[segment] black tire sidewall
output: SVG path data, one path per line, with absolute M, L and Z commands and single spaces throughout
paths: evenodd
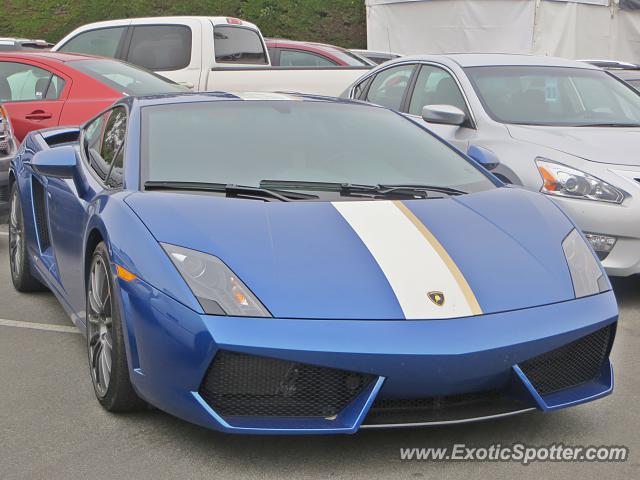
M 14 263 L 12 256 L 10 254 L 10 270 L 12 282 L 16 290 L 24 292 L 43 290 L 44 286 L 32 275 L 30 262 L 27 247 L 27 237 L 25 229 L 24 214 L 17 185 L 14 181 L 10 193 L 9 216 L 9 223 L 14 203 L 17 203 L 17 222 L 22 232 L 21 253 L 21 261 L 19 265 L 19 272 L 16 273 L 12 267 Z M 11 234 L 8 242 L 11 242 Z

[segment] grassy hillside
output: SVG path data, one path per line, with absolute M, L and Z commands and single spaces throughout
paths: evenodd
M 258 24 L 265 36 L 278 36 L 301 40 L 322 41 L 349 47 L 365 47 L 366 43 L 364 0 L 170 0 L 0 0 L 0 36 L 21 36 L 31 38 L 43 38 L 54 43 L 76 27 L 86 23 L 107 19 L 146 16 L 173 15 L 217 15 L 238 17 Z

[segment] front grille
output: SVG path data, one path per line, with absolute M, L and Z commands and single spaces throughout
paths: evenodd
M 50 245 L 49 231 L 46 210 L 46 192 L 44 186 L 39 181 L 32 177 L 32 190 L 34 209 L 36 227 L 41 250 L 43 253 Z
M 498 415 L 524 410 L 530 407 L 519 400 L 507 395 L 502 390 L 488 390 L 484 391 L 445 396 L 439 396 L 415 399 L 377 399 L 373 404 L 363 424 L 365 426 L 419 423 L 431 423 L 459 421 Z
M 224 417 L 247 416 L 282 417 L 313 417 L 328 418 L 336 415 L 362 392 L 377 377 L 370 375 L 323 367 L 226 351 L 219 351 L 208 370 L 199 391 L 204 400 L 219 414 Z
M 538 393 L 544 395 L 556 392 L 565 389 L 574 387 L 594 379 L 600 374 L 603 365 L 609 354 L 614 334 L 614 326 L 610 325 L 557 349 L 534 358 L 519 365 L 521 369 Z

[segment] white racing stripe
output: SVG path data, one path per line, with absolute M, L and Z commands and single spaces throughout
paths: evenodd
M 443 247 L 433 235 L 401 201 L 355 201 L 353 202 L 335 202 L 333 205 L 353 229 L 373 256 L 385 275 L 398 300 L 406 319 L 433 319 L 462 317 L 481 314 L 482 312 L 474 295 L 462 274 Z M 445 299 L 444 305 L 439 306 L 429 299 L 428 292 L 443 292 Z
M 29 329 L 39 330 L 44 331 L 50 331 L 64 333 L 70 333 L 77 334 L 81 333 L 76 327 L 29 322 L 8 320 L 4 319 L 0 319 L 0 327 L 11 327 Z

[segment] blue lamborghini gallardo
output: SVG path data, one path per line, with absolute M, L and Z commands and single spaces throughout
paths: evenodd
M 57 128 L 29 134 L 10 167 L 10 261 L 13 284 L 20 292 L 48 287 L 86 336 L 90 376 L 99 403 L 109 411 L 127 411 L 152 405 L 188 421 L 225 432 L 279 434 L 353 433 L 362 428 L 448 424 L 502 417 L 532 410 L 547 411 L 583 403 L 609 394 L 614 386 L 609 358 L 619 313 L 611 286 L 593 251 L 570 219 L 546 196 L 504 185 L 486 170 L 496 164 L 490 152 L 474 145 L 468 157 L 429 132 L 424 125 L 381 107 L 320 97 L 274 94 L 236 95 L 217 93 L 124 98 L 80 128 Z

